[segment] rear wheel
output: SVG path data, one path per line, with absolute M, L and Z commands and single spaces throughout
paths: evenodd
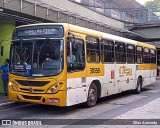
M 87 107 L 91 107 L 95 106 L 97 102 L 97 97 L 98 99 L 97 94 L 97 88 L 95 84 L 93 82 L 90 86 L 88 93 L 88 95 L 86 105 Z
M 136 89 L 134 91 L 135 94 L 137 94 L 141 93 L 142 85 L 142 79 L 140 78 L 138 78 Z

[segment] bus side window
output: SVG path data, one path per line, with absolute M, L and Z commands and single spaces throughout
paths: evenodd
M 114 62 L 115 61 L 114 56 L 114 42 L 109 40 L 102 40 L 101 47 L 101 61 L 104 62 Z
M 67 57 L 68 71 L 71 72 L 69 71 L 83 70 L 85 66 L 85 58 L 84 45 L 84 41 L 82 39 L 74 38 L 69 38 L 67 44 Z
M 156 51 L 153 49 L 151 49 L 151 63 L 154 64 L 156 63 Z
M 143 53 L 143 63 L 150 63 L 150 49 L 148 48 L 144 48 Z
M 127 63 L 135 63 L 135 46 L 133 45 L 127 44 Z
M 126 47 L 125 43 L 119 42 L 115 42 L 115 52 L 116 62 L 121 63 L 126 63 Z
M 87 62 L 90 63 L 99 63 L 100 61 L 100 48 L 99 39 L 95 37 L 87 36 L 86 40 L 87 54 Z
M 142 64 L 143 62 L 143 48 L 139 46 L 137 46 L 136 49 L 136 60 L 137 64 Z

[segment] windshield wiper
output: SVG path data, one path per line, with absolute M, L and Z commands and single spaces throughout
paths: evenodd
M 44 41 L 46 42 L 42 42 L 44 43 L 42 44 L 37 52 L 37 64 L 39 64 L 39 60 L 40 54 L 42 50 L 42 49 L 48 41 L 50 38 L 48 38 Z

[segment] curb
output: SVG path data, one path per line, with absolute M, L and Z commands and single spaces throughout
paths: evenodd
M 0 110 L 7 109 L 8 108 L 20 106 L 27 105 L 28 103 L 21 102 L 9 101 L 10 102 L 0 103 Z
M 15 102 L 8 102 L 4 103 L 1 103 L 0 106 L 0 110 L 3 109 L 8 108 L 14 106 Z

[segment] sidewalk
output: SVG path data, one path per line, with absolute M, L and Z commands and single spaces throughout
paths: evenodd
M 8 96 L 3 95 L 5 94 L 0 93 L 0 109 L 3 109 L 11 106 L 16 102 L 10 101 L 9 102 Z
M 0 93 L 0 104 L 4 103 L 9 102 L 8 97 L 9 96 L 6 96 L 2 93 Z

